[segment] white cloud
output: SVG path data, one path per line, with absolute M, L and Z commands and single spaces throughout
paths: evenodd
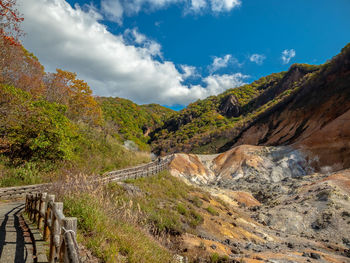
M 283 64 L 288 64 L 292 58 L 294 58 L 296 55 L 296 51 L 293 49 L 287 50 L 287 49 L 282 52 L 282 56 L 281 56 Z
M 241 67 L 242 66 L 236 58 L 229 54 L 226 55 L 222 57 L 214 57 L 212 63 L 208 68 L 211 74 L 212 73 L 217 71 L 220 69 L 228 67 L 230 65 L 236 65 L 239 67 Z
M 105 0 L 101 1 L 101 9 L 107 19 L 111 21 L 116 22 L 119 24 L 123 23 L 122 22 L 122 18 L 124 13 L 124 9 L 122 5 L 119 0 Z
M 191 5 L 190 9 L 195 12 L 199 12 L 207 7 L 207 3 L 206 0 L 191 0 Z
M 143 34 L 139 32 L 137 28 L 133 28 L 135 29 L 126 29 L 124 33 L 124 40 L 132 42 L 130 43 L 132 44 L 136 44 L 144 48 L 142 51 L 144 53 L 154 57 L 157 56 L 162 57 L 161 49 L 161 45 L 155 41 L 151 40 L 148 38 Z
M 241 6 L 241 1 L 239 0 L 211 0 L 211 5 L 212 11 L 217 12 L 226 12 L 230 11 L 234 8 L 239 6 L 240 4 Z
M 116 22 L 121 23 L 123 15 L 128 15 L 130 16 L 138 14 L 142 10 L 153 11 L 168 7 L 173 4 L 181 5 L 183 9 L 185 14 L 194 13 L 203 13 L 204 9 L 210 11 L 214 13 L 229 12 L 233 9 L 241 4 L 241 0 L 101 0 L 101 9 L 107 19 Z
M 102 96 L 115 96 L 127 98 L 139 103 L 149 103 L 153 102 L 167 105 L 180 104 L 187 104 L 198 99 L 213 95 L 228 88 L 232 88 L 242 83 L 245 76 L 238 73 L 234 75 L 210 76 L 203 79 L 205 86 L 183 84 L 184 79 L 192 73 L 190 68 L 183 69 L 184 73 L 179 72 L 173 62 L 159 59 L 161 47 L 157 42 L 149 39 L 135 29 L 131 29 L 122 35 L 112 35 L 104 25 L 98 22 L 102 17 L 92 8 L 84 11 L 78 6 L 73 8 L 63 0 L 18 0 L 19 8 L 25 19 L 23 23 L 24 30 L 27 34 L 24 39 L 24 46 L 36 54 L 48 71 L 55 71 L 56 67 L 78 73 L 79 78 L 84 79 L 92 87 L 94 94 Z M 126 35 L 131 36 L 130 40 Z
M 226 74 L 222 75 L 211 75 L 207 77 L 203 80 L 206 84 L 207 93 L 211 95 L 215 95 L 221 93 L 226 90 L 230 88 L 233 88 L 241 86 L 245 84 L 244 79 L 246 79 L 250 76 L 244 75 L 241 73 L 237 73 L 230 75 Z
M 180 67 L 183 73 L 183 75 L 182 73 L 183 79 L 192 78 L 201 77 L 201 76 L 198 72 L 196 67 L 192 66 L 184 65 L 180 65 Z
M 249 58 L 250 61 L 255 63 L 259 65 L 262 65 L 264 61 L 266 58 L 266 56 L 261 54 L 252 54 Z
M 184 2 L 186 0 L 122 0 L 123 5 L 125 12 L 131 15 L 139 13 L 141 9 L 156 10 L 167 7 L 168 6 L 172 4 Z M 101 0 L 104 1 L 106 0 Z

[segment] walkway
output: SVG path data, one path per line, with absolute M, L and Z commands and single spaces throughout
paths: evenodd
M 0 219 L 1 223 L 0 230 L 0 263 L 12 263 L 35 262 L 39 263 L 33 255 L 33 252 L 35 252 L 35 248 L 32 241 L 34 239 L 23 219 L 21 216 L 21 213 L 24 207 L 23 202 L 13 202 L 9 203 L 0 203 Z

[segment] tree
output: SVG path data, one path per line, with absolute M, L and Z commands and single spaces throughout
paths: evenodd
M 5 39 L 10 42 L 13 46 L 18 44 L 18 38 L 22 33 L 21 29 L 20 28 L 20 24 L 23 20 L 18 11 L 16 8 L 16 0 L 0 0 L 0 32 L 1 38 Z
M 73 156 L 74 142 L 76 135 L 74 126 L 65 115 L 66 106 L 55 103 L 51 103 L 41 99 L 34 99 L 29 93 L 14 87 L 0 84 L 0 153 L 6 154 L 13 159 L 19 158 L 23 160 L 40 160 L 47 159 L 51 160 L 64 159 L 69 159 Z
M 47 87 L 46 92 L 46 98 L 47 100 L 56 102 L 67 106 L 67 116 L 71 119 L 77 121 L 81 120 L 88 123 L 93 124 L 100 124 L 102 118 L 102 114 L 101 109 L 95 99 L 92 95 L 92 91 L 86 82 L 82 80 L 75 78 L 77 77 L 76 73 L 71 72 L 57 69 L 55 74 L 49 74 L 46 79 L 46 83 Z

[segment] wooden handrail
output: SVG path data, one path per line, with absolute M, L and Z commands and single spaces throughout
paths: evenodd
M 49 242 L 50 251 L 49 256 L 49 262 L 52 263 L 56 262 L 73 263 L 80 263 L 79 252 L 76 239 L 77 223 L 77 218 L 73 217 L 65 217 L 63 213 L 63 203 L 59 202 L 55 202 L 55 196 L 44 193 L 35 193 L 33 194 L 27 194 L 26 197 L 25 210 L 30 220 L 37 223 L 39 228 L 43 231 L 44 240 Z
M 25 210 L 30 220 L 37 223 L 38 228 L 43 231 L 44 240 L 49 241 L 50 245 L 49 262 L 80 263 L 79 252 L 76 239 L 77 223 L 77 218 L 73 217 L 66 218 L 63 213 L 63 203 L 59 202 L 55 202 L 55 195 L 48 194 L 44 191 L 49 188 L 52 184 L 40 184 L 37 185 L 14 187 L 0 189 L 0 198 L 20 197 L 26 194 Z M 107 173 L 103 178 L 94 179 L 87 181 L 90 183 L 98 182 L 103 183 L 115 182 L 124 180 L 150 176 L 158 173 L 168 168 L 170 163 L 175 156 L 172 155 L 149 163 L 145 165 L 119 170 Z
M 133 179 L 150 176 L 158 173 L 163 170 L 167 169 L 170 163 L 174 158 L 173 154 L 149 163 L 144 165 L 140 165 L 135 167 L 118 170 L 110 172 L 104 174 L 104 177 L 89 179 L 89 183 L 99 182 L 104 183 L 115 182 L 124 180 L 129 179 Z M 50 188 L 51 184 L 47 183 L 43 184 L 30 185 L 14 187 L 0 188 L 0 199 L 7 199 L 22 198 L 28 193 L 38 192 L 42 192 L 46 191 Z

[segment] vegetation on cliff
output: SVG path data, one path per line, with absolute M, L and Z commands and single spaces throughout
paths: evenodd
M 149 139 L 149 133 L 157 127 L 162 125 L 164 120 L 169 116 L 175 112 L 168 108 L 166 108 L 157 104 L 138 105 L 129 100 L 120 98 L 108 98 L 100 97 L 96 99 L 99 103 L 103 112 L 103 116 L 107 126 L 110 127 L 114 127 L 121 140 L 130 140 L 136 143 L 141 150 L 149 150 L 150 148 L 148 144 Z
M 216 153 L 228 150 L 237 140 L 242 132 L 268 116 L 294 99 L 298 95 L 312 90 L 316 94 L 318 89 L 323 90 L 319 87 L 329 87 L 334 84 L 337 88 L 348 84 L 346 65 L 349 54 L 349 45 L 346 45 L 338 56 L 320 66 L 304 64 L 293 64 L 287 72 L 275 73 L 244 86 L 228 90 L 221 94 L 204 99 L 191 104 L 186 108 L 165 120 L 163 125 L 151 133 L 151 144 L 154 152 L 163 154 L 171 152 Z M 323 94 L 322 101 L 333 95 L 328 88 L 328 94 Z M 317 105 L 314 98 L 312 103 L 304 102 L 310 105 Z

